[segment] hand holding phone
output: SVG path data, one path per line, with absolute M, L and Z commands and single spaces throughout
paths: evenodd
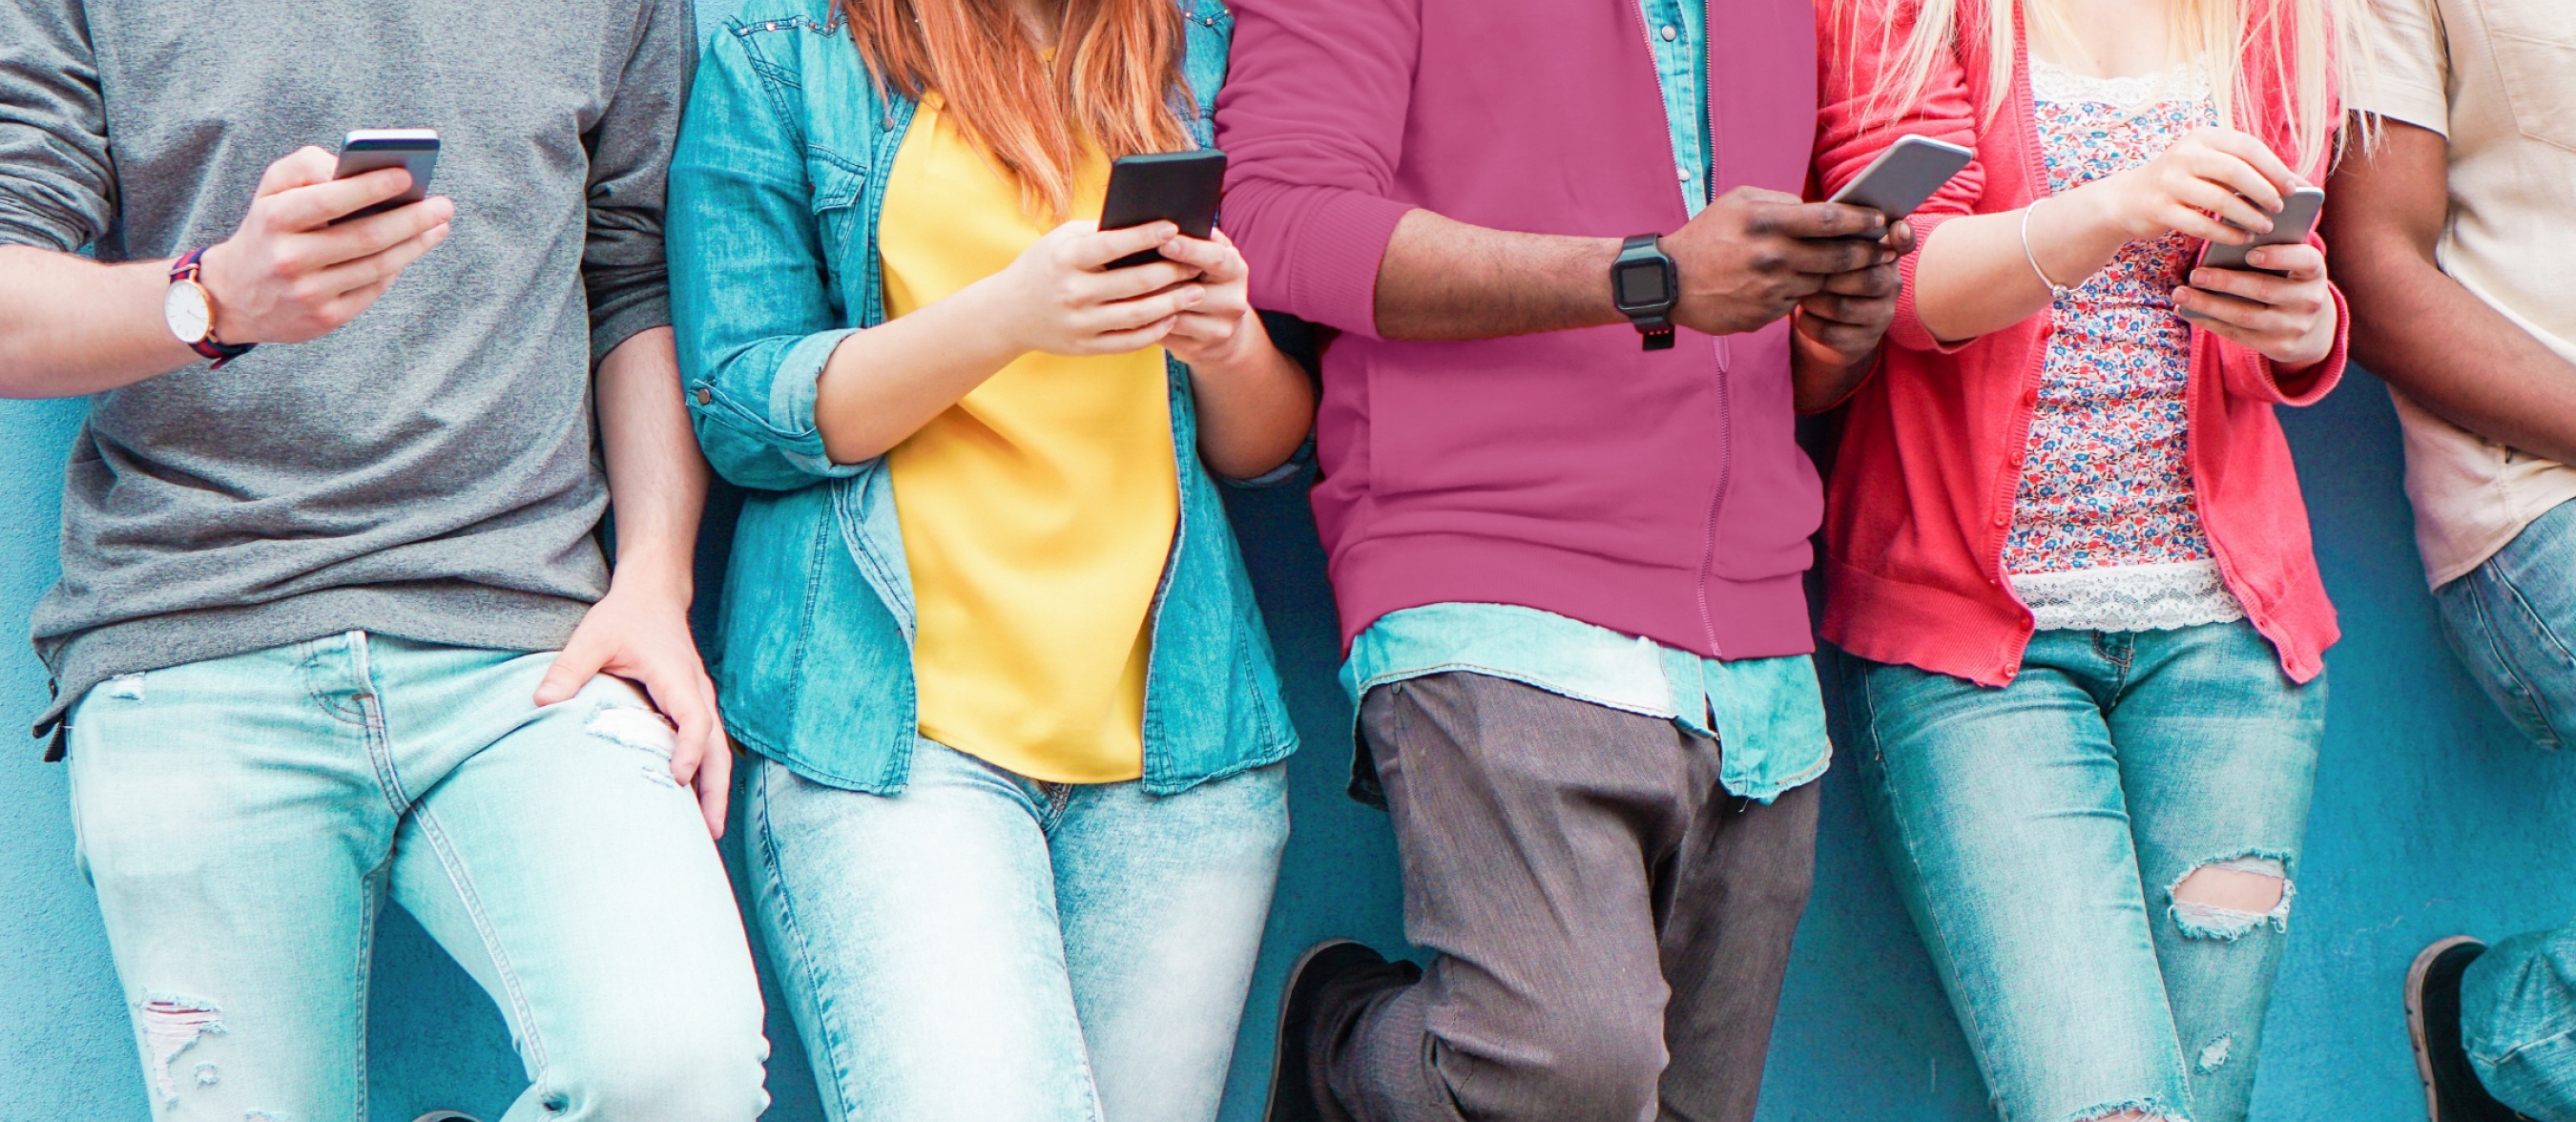
M 1184 237 L 1209 240 L 1219 206 L 1227 157 L 1221 150 L 1203 150 L 1122 157 L 1113 164 L 1099 226 L 1104 231 L 1131 228 L 1159 220 L 1173 222 Z M 1128 268 L 1163 259 L 1159 251 L 1146 251 L 1110 262 L 1108 269 Z
M 2254 269 L 2248 258 L 2253 249 L 2265 246 L 2305 243 L 2317 228 L 2325 198 L 2323 189 L 2304 185 L 2285 195 L 2283 208 L 2272 216 L 2273 228 L 2244 244 L 2205 241 L 2198 263 L 2202 268 Z M 2278 276 L 2285 273 L 2257 269 Z M 2230 226 L 2240 231 L 2244 228 L 2230 222 Z
M 336 220 L 343 222 L 363 218 L 421 201 L 426 197 L 441 144 L 437 131 L 428 129 L 355 130 L 345 136 L 333 179 L 349 179 L 376 170 L 395 167 L 406 169 L 411 185 L 401 194 L 358 210 Z
M 404 209 L 338 225 L 356 212 L 389 200 L 400 189 L 378 178 L 343 179 L 333 153 L 307 145 L 267 167 L 244 220 L 231 237 L 204 250 L 200 280 L 207 294 L 213 331 L 227 344 L 298 343 L 328 334 L 358 316 L 380 297 L 408 265 L 447 239 L 454 203 L 436 196 Z
M 2257 273 L 2273 277 L 2289 277 L 2288 271 L 2257 268 L 2249 262 L 2251 255 L 2257 248 L 2305 244 L 2320 220 L 2324 199 L 2323 189 L 2304 185 L 2284 195 L 2284 208 L 2273 216 L 2273 229 L 2255 236 L 2247 243 L 2204 242 L 2196 264 L 2197 269 L 2221 269 Z M 2204 311 L 2185 305 L 2176 309 L 2184 318 L 2197 321 L 2209 318 Z M 2230 222 L 2229 227 L 2242 231 L 2242 227 Z
M 2338 317 L 2323 252 L 2306 241 L 2324 201 L 2322 190 L 2303 186 L 2290 191 L 2272 229 L 2245 245 L 2209 242 L 2184 287 L 2173 294 L 2177 312 L 2204 329 L 2259 352 L 2287 371 L 2307 368 L 2332 353 Z M 2259 266 L 2252 257 L 2263 255 Z

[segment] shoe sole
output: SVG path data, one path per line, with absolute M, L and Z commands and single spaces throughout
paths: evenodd
M 1279 1091 L 1282 1084 L 1280 1073 L 1285 1069 L 1289 1044 L 1288 1035 L 1285 1030 L 1289 1006 L 1295 995 L 1298 982 L 1317 957 L 1344 944 L 1358 944 L 1356 939 L 1331 939 L 1315 944 L 1300 954 L 1291 967 L 1282 988 L 1274 1023 L 1280 1030 L 1274 1043 L 1273 1069 L 1261 1116 L 1265 1122 L 1275 1116 Z
M 2409 968 L 2404 995 L 2410 1042 L 2426 1101 L 2427 1115 L 2430 1122 L 2443 1122 L 2427 1041 L 2428 1033 L 2421 999 L 2424 978 L 2434 961 L 2451 948 L 2462 944 L 2480 942 L 2471 936 L 2457 935 L 2435 942 L 2419 953 Z

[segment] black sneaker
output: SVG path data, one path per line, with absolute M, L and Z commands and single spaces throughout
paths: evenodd
M 1309 947 L 1294 964 L 1283 989 L 1270 1088 L 1263 1116 L 1264 1122 L 1348 1122 L 1348 1116 L 1325 1092 L 1311 1064 L 1319 1015 L 1349 998 L 1351 987 L 1335 983 L 1350 982 L 1401 985 L 1420 975 L 1411 963 L 1390 964 L 1384 957 L 1360 942 L 1334 938 Z M 1357 978 L 1353 975 L 1382 975 L 1375 979 Z
M 2483 1087 L 2462 1044 L 2460 990 L 2463 971 L 2488 949 L 2485 943 L 2469 936 L 2454 936 L 2433 943 L 2416 956 L 2407 976 L 2405 998 L 2409 1030 L 2431 1122 L 2530 1122 L 2534 1121 L 2495 1100 Z

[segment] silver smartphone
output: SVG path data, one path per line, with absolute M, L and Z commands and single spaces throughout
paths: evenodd
M 2295 189 L 2284 198 L 2284 209 L 2274 216 L 2274 228 L 2244 246 L 2205 241 L 2195 267 L 2223 268 L 2285 276 L 2284 272 L 2254 268 L 2248 262 L 2248 256 L 2253 249 L 2263 246 L 2304 243 L 2318 225 L 2325 197 L 2322 189 L 2312 186 Z M 2184 319 L 2201 320 L 2208 318 L 2190 308 L 2176 309 Z
M 2249 244 L 2235 245 L 2213 242 L 2206 243 L 2198 264 L 2203 267 L 2238 269 L 2284 275 L 2274 271 L 2255 269 L 2248 264 L 2248 256 L 2253 249 L 2264 246 L 2304 243 L 2314 231 L 2320 218 L 2325 195 L 2322 189 L 2310 186 L 2295 189 L 2284 197 L 2284 209 L 2274 216 L 2274 227 L 2270 232 L 2258 235 Z
M 340 221 L 350 221 L 420 201 L 426 196 L 440 147 L 439 135 L 433 129 L 377 129 L 349 131 L 340 152 L 335 178 L 342 179 L 389 167 L 405 167 L 411 178 L 411 185 L 403 194 L 344 216 Z
M 1923 136 L 1909 135 L 1897 141 L 1827 201 L 1877 209 L 1890 223 L 1908 216 L 1975 158 L 1972 149 Z

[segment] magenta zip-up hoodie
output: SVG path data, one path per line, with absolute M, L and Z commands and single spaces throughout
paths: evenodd
M 1700 654 L 1731 659 L 1809 653 L 1813 644 L 1801 586 L 1822 508 L 1818 475 L 1794 441 L 1787 323 L 1724 338 L 1680 330 L 1673 349 L 1647 353 L 1626 324 L 1473 342 L 1403 342 L 1377 337 L 1373 314 L 1376 273 L 1397 220 L 1414 207 L 1494 229 L 1614 238 L 1679 229 L 1688 213 L 1638 0 L 1234 0 L 1238 28 L 1217 116 L 1217 143 L 1232 156 L 1223 223 L 1251 262 L 1253 301 L 1339 331 L 1326 348 L 1317 447 L 1323 478 L 1312 496 L 1347 642 L 1385 613 L 1445 601 L 1533 607 Z M 1795 193 L 1807 184 L 1816 120 L 1816 14 L 1809 0 L 1709 0 L 1711 177 L 1717 194 L 1747 184 Z

